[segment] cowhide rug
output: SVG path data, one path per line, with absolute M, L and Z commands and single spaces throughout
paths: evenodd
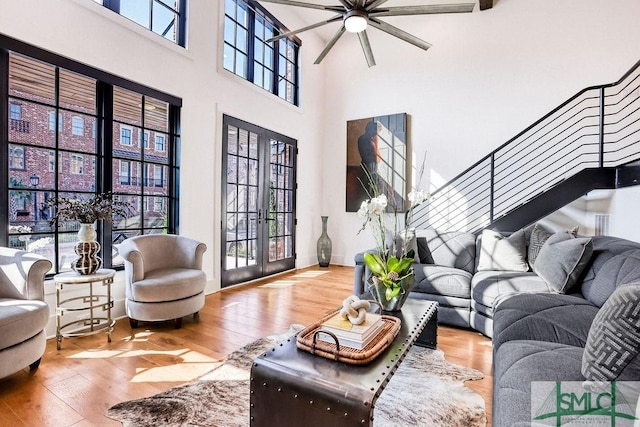
M 116 404 L 107 411 L 106 416 L 119 421 L 126 427 L 193 426 L 213 426 L 220 427 L 249 426 L 249 376 L 253 359 L 300 329 L 292 327 L 288 332 L 259 339 L 234 352 L 220 365 L 196 381 L 150 397 Z M 464 386 L 463 381 L 480 379 L 484 376 L 480 371 L 448 363 L 441 350 L 431 350 L 414 346 L 400 366 L 375 404 L 374 413 L 374 425 L 379 427 L 396 426 L 400 427 L 415 426 L 486 426 L 485 404 L 481 396 Z

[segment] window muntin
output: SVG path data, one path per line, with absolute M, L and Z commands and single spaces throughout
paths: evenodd
M 170 211 L 176 208 L 176 200 L 169 191 L 170 179 L 179 173 L 174 159 L 167 156 L 179 136 L 172 130 L 177 129 L 178 106 L 128 90 L 126 101 L 120 96 L 125 91 L 109 82 L 99 85 L 97 80 L 12 52 L 4 56 L 0 50 L 0 78 L 8 79 L 9 93 L 0 99 L 10 115 L 10 104 L 21 105 L 21 124 L 0 137 L 1 142 L 10 148 L 5 159 L 8 166 L 23 166 L 9 169 L 9 187 L 4 197 L 7 202 L 4 206 L 9 212 L 3 245 L 40 253 L 50 259 L 54 265 L 52 272 L 69 271 L 71 261 L 76 257 L 73 247 L 77 238 L 77 223 L 72 221 L 49 226 L 48 221 L 55 213 L 53 209 L 40 209 L 44 201 L 58 197 L 84 199 L 103 191 L 113 191 L 117 198 L 130 201 L 134 207 L 131 219 L 123 229 L 124 219 L 117 220 L 113 227 L 99 223 L 99 235 L 105 267 L 117 266 L 123 263 L 114 247 L 126 237 L 141 234 L 175 232 L 175 220 L 168 217 Z M 141 130 L 155 140 L 155 131 L 146 127 L 162 130 L 166 152 L 149 158 L 143 153 L 137 132 Z M 140 172 L 147 161 L 155 162 L 163 168 L 161 186 L 143 190 Z M 105 171 L 97 166 L 125 160 L 130 162 L 130 185 L 120 185 L 116 177 L 105 177 Z M 152 193 L 165 201 L 165 210 L 151 215 L 141 209 L 143 198 Z M 120 126 L 124 123 L 131 131 L 131 146 L 120 145 Z M 112 98 L 114 102 L 100 112 L 95 100 Z M 118 176 L 121 172 L 114 163 L 113 174 Z M 113 135 L 112 141 L 103 141 L 104 135 Z M 112 235 L 108 237 L 100 231 L 110 230 Z M 83 135 L 78 134 L 82 120 Z M 169 115 L 170 108 L 175 108 L 175 114 Z M 112 133 L 97 130 L 114 129 Z
M 185 36 L 184 36 L 186 25 L 186 0 L 93 0 L 96 2 L 163 37 L 181 46 L 185 46 Z
M 299 74 L 298 70 L 300 41 L 296 38 L 284 39 L 276 43 L 265 43 L 268 39 L 287 30 L 261 6 L 253 0 L 225 0 L 223 63 L 225 69 L 265 89 L 287 101 L 295 105 L 299 105 Z

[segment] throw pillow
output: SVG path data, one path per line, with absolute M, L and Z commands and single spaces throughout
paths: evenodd
M 532 269 L 535 263 L 535 261 L 542 247 L 549 237 L 553 236 L 553 232 L 547 229 L 543 225 L 536 223 L 531 233 L 527 255 L 529 264 Z
M 531 234 L 529 238 L 529 242 L 527 254 L 528 262 L 532 270 L 540 250 L 548 238 L 555 234 L 540 223 L 536 223 L 531 231 Z M 569 233 L 576 237 L 579 229 L 578 225 L 570 230 L 568 230 Z
M 491 230 L 483 230 L 482 234 L 481 251 L 477 271 L 528 271 L 529 267 L 526 261 L 526 247 L 525 234 L 524 230 L 520 230 L 507 237 L 498 232 Z
M 417 250 L 419 261 L 419 263 L 424 264 L 435 264 L 435 261 L 431 252 L 428 245 L 427 239 L 423 237 L 419 237 L 415 240 L 417 240 Z
M 637 380 L 640 376 L 640 281 L 619 287 L 607 300 L 594 319 L 589 332 L 582 359 L 582 373 L 585 379 L 598 382 L 619 380 Z
M 543 278 L 551 288 L 560 293 L 566 293 L 572 286 L 576 284 L 581 274 L 584 270 L 593 252 L 593 246 L 591 238 L 580 238 L 576 237 L 569 231 L 561 231 L 550 236 L 540 250 L 533 267 L 533 271 L 539 276 Z

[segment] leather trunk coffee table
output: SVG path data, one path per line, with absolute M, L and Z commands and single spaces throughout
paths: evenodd
M 375 402 L 414 343 L 420 346 L 435 348 L 437 343 L 437 302 L 409 298 L 400 312 L 383 312 L 401 319 L 401 329 L 392 344 L 369 364 L 361 366 L 338 362 L 315 355 L 297 348 L 295 335 L 255 359 L 251 371 L 250 396 L 250 425 L 267 427 L 282 426 L 292 427 L 299 426 L 312 427 L 372 425 Z

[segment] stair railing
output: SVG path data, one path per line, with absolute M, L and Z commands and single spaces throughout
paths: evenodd
M 445 231 L 463 231 L 478 232 L 511 211 L 586 168 L 594 168 L 618 166 L 640 160 L 640 61 L 617 82 L 610 84 L 590 87 L 582 90 L 437 190 L 429 201 L 415 208 L 413 225 L 419 228 L 430 227 Z

